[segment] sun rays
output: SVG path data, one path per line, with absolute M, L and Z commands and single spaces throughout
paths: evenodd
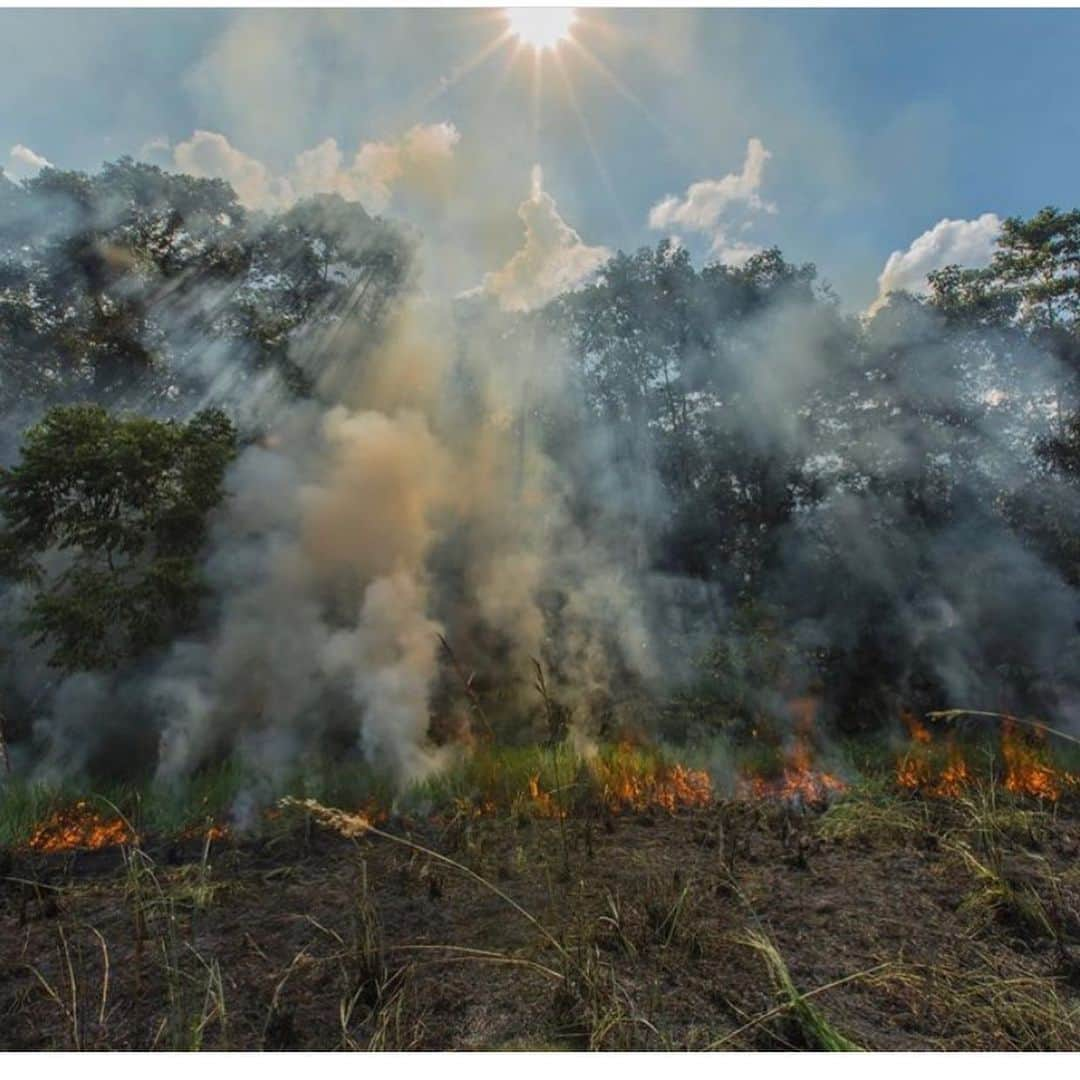
M 510 31 L 523 45 L 538 50 L 551 49 L 570 38 L 572 29 L 578 17 L 575 8 L 531 8 L 513 7 L 505 9 L 504 15 L 509 23 Z
M 515 84 L 529 96 L 525 109 L 534 158 L 542 157 L 542 131 L 545 116 L 553 108 L 564 108 L 571 115 L 594 167 L 617 212 L 622 217 L 611 174 L 605 166 L 601 143 L 589 117 L 588 103 L 595 90 L 581 84 L 586 80 L 618 95 L 653 127 L 659 126 L 636 94 L 600 59 L 590 42 L 600 38 L 617 41 L 619 30 L 599 12 L 587 9 L 510 7 L 475 13 L 477 31 L 486 31 L 484 43 L 421 96 L 420 103 L 424 109 L 468 80 L 486 79 L 486 92 L 493 102 L 508 94 Z

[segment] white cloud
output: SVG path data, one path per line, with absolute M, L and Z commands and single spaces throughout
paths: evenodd
M 500 270 L 486 274 L 480 287 L 471 293 L 485 293 L 496 298 L 504 309 L 520 311 L 538 308 L 561 293 L 585 283 L 611 256 L 609 248 L 585 245 L 578 233 L 560 215 L 553 199 L 543 189 L 542 169 L 537 165 L 533 167 L 531 195 L 519 206 L 518 215 L 523 223 L 525 232 L 523 245 Z
M 191 139 L 177 144 L 173 149 L 173 163 L 180 171 L 196 177 L 224 179 L 231 184 L 242 204 L 251 208 L 274 209 L 290 203 L 294 198 L 287 183 L 273 177 L 263 163 L 232 146 L 223 134 L 196 129 Z
M 22 144 L 17 144 L 11 147 L 7 158 L 3 165 L 4 171 L 9 178 L 16 180 L 27 179 L 34 176 L 42 169 L 52 164 L 43 156 Z
M 902 291 L 920 293 L 926 290 L 928 273 L 953 264 L 975 269 L 990 263 L 1001 226 L 1001 219 L 994 213 L 985 213 L 973 220 L 943 219 L 916 238 L 906 250 L 895 250 L 889 257 L 878 279 L 879 295 L 867 311 L 872 315 L 884 304 L 889 293 Z
M 448 179 L 455 148 L 460 138 L 458 130 L 450 122 L 426 125 L 415 125 L 399 140 L 391 142 L 372 142 L 363 144 L 348 164 L 336 140 L 330 138 L 297 156 L 290 180 L 298 195 L 336 192 L 344 197 L 361 201 L 369 210 L 380 212 L 390 203 L 395 188 L 427 192 L 441 189 Z
M 287 206 L 303 197 L 319 194 L 334 194 L 363 203 L 366 209 L 376 213 L 384 210 L 397 190 L 429 192 L 441 189 L 448 181 L 459 133 L 452 123 L 416 125 L 396 141 L 364 143 L 349 162 L 335 139 L 329 138 L 296 156 L 291 170 L 275 177 L 263 163 L 232 146 L 223 134 L 197 130 L 192 138 L 173 147 L 174 167 L 195 176 L 221 178 L 230 181 L 241 203 L 251 208 L 271 210 Z
M 755 213 L 776 213 L 776 206 L 762 199 L 760 192 L 765 164 L 772 156 L 760 139 L 754 137 L 748 140 L 745 159 L 740 171 L 730 173 L 719 179 L 706 179 L 691 184 L 682 198 L 670 194 L 653 206 L 649 214 L 649 226 L 654 229 L 701 233 L 710 238 L 710 252 L 732 263 L 742 262 L 758 249 L 743 241 L 728 239 L 733 228 L 744 229 L 751 224 Z

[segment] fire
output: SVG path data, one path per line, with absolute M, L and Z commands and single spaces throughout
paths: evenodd
M 846 789 L 845 783 L 834 775 L 814 769 L 810 745 L 800 739 L 789 753 L 783 771 L 779 777 L 768 777 L 758 776 L 751 779 L 748 790 L 751 797 L 757 799 L 770 799 L 807 804 L 818 804 L 826 802 L 834 795 Z
M 794 742 L 786 753 L 782 771 L 779 776 L 753 776 L 740 785 L 740 794 L 753 799 L 772 799 L 809 805 L 825 803 L 834 795 L 845 790 L 846 784 L 838 777 L 814 767 L 813 735 L 819 702 L 814 696 L 795 698 L 787 704 L 794 720 L 795 730 Z
M 1036 728 L 1026 739 L 1012 718 L 1007 718 L 1002 722 L 1001 749 L 1005 772 L 1004 787 L 1011 792 L 1055 801 L 1061 796 L 1063 784 L 1075 781 L 1069 774 L 1057 772 L 1045 759 L 1045 731 Z
M 598 756 L 590 761 L 588 767 L 592 781 L 599 790 L 602 802 L 611 813 L 632 812 L 656 808 L 672 813 L 682 809 L 708 807 L 713 801 L 712 783 L 707 772 L 668 762 L 637 750 L 628 743 L 622 743 L 611 753 Z M 568 814 L 568 808 L 553 791 L 546 791 L 541 787 L 541 776 L 537 773 L 529 777 L 527 799 L 531 811 L 539 817 L 555 818 Z
M 205 825 L 192 826 L 180 834 L 180 840 L 198 839 L 209 842 L 215 842 L 229 836 L 229 829 L 227 825 L 212 821 Z
M 621 744 L 612 755 L 595 759 L 591 767 L 602 789 L 604 802 L 612 812 L 637 811 L 657 807 L 672 813 L 679 809 L 709 806 L 713 800 L 711 781 L 707 772 L 690 768 L 678 763 L 671 764 L 657 759 L 644 757 L 625 744 Z
M 1048 759 L 1045 730 L 1037 727 L 1029 731 L 1022 730 L 1013 718 L 1005 716 L 1002 720 L 1000 749 L 1004 768 L 1002 786 L 1011 793 L 1056 801 L 1066 788 L 1080 783 L 1080 778 L 1054 767 Z M 948 739 L 945 763 L 938 771 L 931 732 L 912 714 L 904 711 L 902 717 L 913 744 L 896 765 L 897 785 L 910 790 L 939 797 L 958 797 L 972 783 L 972 774 L 962 752 L 952 737 Z
M 913 712 L 905 710 L 901 713 L 902 720 L 913 742 L 923 744 L 930 744 L 933 740 L 932 734 Z
M 933 794 L 943 797 L 959 797 L 970 782 L 970 777 L 967 765 L 962 755 L 954 744 L 950 744 L 948 761 L 941 774 Z
M 553 793 L 543 791 L 540 786 L 540 774 L 536 773 L 530 777 L 528 783 L 529 797 L 531 801 L 533 810 L 538 816 L 549 817 L 563 816 L 563 812 L 557 803 Z
M 29 846 L 38 852 L 49 853 L 78 850 L 96 850 L 132 842 L 136 838 L 127 823 L 119 818 L 104 818 L 86 800 L 81 800 L 72 805 L 58 810 L 36 828 L 28 841 Z
M 898 785 L 906 789 L 938 797 L 959 797 L 971 781 L 969 769 L 961 751 L 952 739 L 948 741 L 945 763 L 938 771 L 935 751 L 932 747 L 932 735 L 912 714 L 903 714 L 905 723 L 912 737 L 914 745 L 897 763 L 896 776 Z

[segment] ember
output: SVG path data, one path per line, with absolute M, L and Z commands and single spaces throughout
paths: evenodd
M 221 840 L 229 835 L 229 829 L 227 825 L 215 822 L 210 822 L 203 825 L 192 826 L 180 834 L 180 839 L 184 840 L 197 839 L 210 842 Z
M 38 852 L 49 853 L 78 850 L 95 850 L 132 842 L 136 838 L 129 826 L 119 818 L 104 818 L 84 799 L 71 806 L 58 810 L 48 819 L 36 828 L 28 842 L 30 847 Z

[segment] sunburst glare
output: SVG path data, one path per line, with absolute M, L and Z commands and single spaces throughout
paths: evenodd
M 510 26 L 511 33 L 517 37 L 523 45 L 540 50 L 553 48 L 568 38 L 577 18 L 576 10 L 572 8 L 515 8 L 505 8 L 505 14 Z

